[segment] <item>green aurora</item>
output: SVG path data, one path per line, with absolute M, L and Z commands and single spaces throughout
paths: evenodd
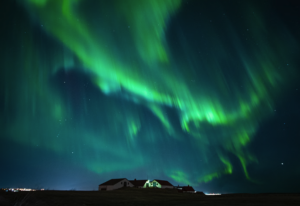
M 255 154 L 248 149 L 248 145 L 253 141 L 260 124 L 274 113 L 275 103 L 285 91 L 287 82 L 292 82 L 297 74 L 294 65 L 296 48 L 289 46 L 299 44 L 294 36 L 287 30 L 276 31 L 276 35 L 271 35 L 265 15 L 250 1 L 239 8 L 246 16 L 240 20 L 245 26 L 242 33 L 250 33 L 256 43 L 246 43 L 246 37 L 227 19 L 221 33 L 219 28 L 197 25 L 202 29 L 209 33 L 209 47 L 201 48 L 191 44 L 191 40 L 179 35 L 180 42 L 178 44 L 169 39 L 172 22 L 185 9 L 185 2 L 178 0 L 135 0 L 95 1 L 73 0 L 25 0 L 18 3 L 26 14 L 18 28 L 27 34 L 13 36 L 16 45 L 23 45 L 11 59 L 12 52 L 3 53 L 1 80 L 4 90 L 4 111 L 0 120 L 5 136 L 9 139 L 33 149 L 42 148 L 59 155 L 69 157 L 70 163 L 108 177 L 110 173 L 121 171 L 124 175 L 147 168 L 145 174 L 150 177 L 164 176 L 180 184 L 188 184 L 196 186 L 233 173 L 235 167 L 232 162 L 238 159 L 248 180 L 258 182 L 246 168 L 251 164 L 260 164 Z M 68 74 L 74 72 L 83 78 L 76 88 L 73 80 L 68 78 Z M 188 151 L 181 155 L 179 151 Z

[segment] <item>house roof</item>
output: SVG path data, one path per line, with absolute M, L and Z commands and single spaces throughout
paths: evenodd
M 144 186 L 144 184 L 145 184 L 147 180 L 138 180 L 134 179 L 136 180 L 128 180 L 135 186 Z
M 184 186 L 183 188 L 182 186 L 182 191 L 195 191 L 193 187 L 189 186 Z
M 128 180 L 125 178 L 122 178 L 118 179 L 112 179 L 101 184 L 98 186 L 110 185 L 114 185 L 121 181 L 125 179 Z
M 169 186 L 174 186 L 172 184 L 165 180 L 159 180 L 155 179 L 155 181 L 157 181 L 160 185 Z

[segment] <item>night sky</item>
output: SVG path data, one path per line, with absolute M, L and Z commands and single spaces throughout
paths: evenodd
M 161 179 L 170 181 L 173 185 L 192 185 L 197 191 L 228 193 L 259 192 L 300 192 L 300 47 L 300 0 L 110 0 L 2 0 L 0 8 L 1 26 L 0 43 L 0 187 L 19 187 L 67 190 L 96 190 L 99 184 L 111 178 L 146 179 Z

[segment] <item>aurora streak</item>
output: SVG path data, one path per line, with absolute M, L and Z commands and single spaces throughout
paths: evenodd
M 185 9 L 185 2 L 178 0 L 125 0 L 105 1 L 63 0 L 20 0 L 19 5 L 27 16 L 23 20 L 22 29 L 27 31 L 26 35 L 13 36 L 15 43 L 24 45 L 13 57 L 19 61 L 12 61 L 9 52 L 2 62 L 1 80 L 4 90 L 4 109 L 0 120 L 6 137 L 10 140 L 32 148 L 38 147 L 58 155 L 67 157 L 70 163 L 110 179 L 110 174 L 127 176 L 134 171 L 139 171 L 140 176 L 167 178 L 179 184 L 188 184 L 196 187 L 216 179 L 232 174 L 236 166 L 231 162 L 238 160 L 248 180 L 259 184 L 259 180 L 247 170 L 248 165 L 259 164 L 256 154 L 247 147 L 253 141 L 258 141 L 255 137 L 257 130 L 264 121 L 273 115 L 276 102 L 287 88 L 286 83 L 293 82 L 298 74 L 295 65 L 295 54 L 298 48 L 290 46 L 300 43 L 287 29 L 279 31 L 272 36 L 263 13 L 258 10 L 250 1 L 239 8 L 246 16 L 239 21 L 248 26 L 243 29 L 243 33 L 251 33 L 254 43 L 246 43 L 246 38 L 231 22 L 229 16 L 224 22 L 225 27 L 214 27 L 193 23 L 209 34 L 206 40 L 191 40 L 183 35 L 184 31 L 178 31 L 177 37 L 169 40 L 171 27 L 175 28 L 174 19 Z M 204 48 L 205 42 L 210 46 Z

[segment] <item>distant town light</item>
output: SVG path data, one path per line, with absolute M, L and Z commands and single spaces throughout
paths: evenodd
M 1 190 L 5 190 L 7 192 L 12 192 L 27 191 L 38 191 L 36 189 L 26 188 L 1 188 Z M 45 189 L 40 189 L 42 191 Z
M 221 195 L 221 193 L 205 193 L 205 195 Z

